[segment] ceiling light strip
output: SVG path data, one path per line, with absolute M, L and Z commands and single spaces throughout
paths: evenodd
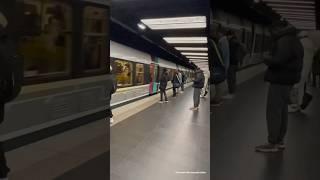
M 268 2 L 273 3 L 271 2 L 278 3 L 286 3 L 301 4 L 309 4 L 313 5 L 316 3 L 312 1 L 296 1 L 282 0 L 263 0 L 264 2 Z
M 196 47 L 176 47 L 174 48 L 180 51 L 208 51 L 208 48 Z
M 199 43 L 197 44 L 207 43 L 207 37 L 165 37 L 163 38 L 166 42 L 174 44 L 177 43 L 186 43 L 184 44 L 193 43 Z
M 202 56 L 208 56 L 208 53 L 199 53 L 185 52 L 180 53 L 183 55 L 189 55 Z
M 299 9 L 285 8 L 277 8 L 273 7 L 272 9 L 273 9 L 279 12 L 283 11 L 290 12 L 294 12 L 292 13 L 297 12 L 310 13 L 315 14 L 315 10 L 307 9 Z
M 315 9 L 315 7 L 313 6 L 304 5 L 304 6 L 295 5 L 291 5 L 287 4 L 288 5 L 282 4 L 278 4 L 268 3 L 268 5 L 270 5 L 272 7 L 277 7 L 275 8 L 280 7 L 287 7 L 292 8 L 307 9 Z

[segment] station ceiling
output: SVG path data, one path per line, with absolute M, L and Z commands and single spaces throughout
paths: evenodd
M 173 29 L 155 30 L 148 27 L 144 30 L 140 29 L 138 26 L 142 19 L 159 18 L 185 17 L 196 16 L 206 16 L 208 20 L 210 9 L 210 0 L 116 0 L 112 1 L 111 8 L 112 25 L 111 26 L 111 35 L 114 40 L 131 46 L 132 47 L 140 50 L 145 51 L 160 57 L 186 66 L 195 67 L 195 63 L 190 63 L 189 59 L 178 50 L 175 48 L 176 44 L 170 44 L 164 40 L 164 37 L 207 37 L 208 28 L 196 29 Z M 185 43 L 178 46 L 207 47 L 207 43 L 199 44 L 189 44 Z M 124 33 L 126 32 L 131 34 L 130 40 Z M 119 32 L 123 33 L 122 36 Z M 207 23 L 208 25 L 209 19 Z

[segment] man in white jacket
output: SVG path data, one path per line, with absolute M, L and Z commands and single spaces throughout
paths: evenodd
M 304 88 L 308 79 L 310 73 L 312 69 L 313 60 L 315 52 L 315 47 L 312 41 L 308 36 L 308 32 L 304 31 L 303 31 L 298 35 L 302 44 L 304 49 L 303 68 L 301 75 L 301 79 L 299 83 L 295 85 L 295 86 L 292 91 L 291 96 L 291 100 L 292 104 L 289 105 L 289 112 L 296 112 L 301 110 L 301 106 L 303 102 L 303 98 L 305 93 L 305 88 Z

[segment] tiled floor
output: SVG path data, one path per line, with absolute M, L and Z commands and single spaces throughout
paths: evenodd
M 199 112 L 194 112 L 188 109 L 193 106 L 193 90 L 192 87 L 176 98 L 170 98 L 169 104 L 157 104 L 131 117 L 129 121 L 124 121 L 118 124 L 111 129 L 111 180 L 181 180 L 209 180 L 210 156 L 210 131 L 209 108 L 209 99 L 202 99 Z M 207 174 L 180 174 L 176 172 L 204 172 Z
M 314 89 L 314 100 L 304 114 L 295 113 L 289 115 L 289 127 L 286 142 L 287 149 L 282 153 L 268 154 L 255 153 L 254 149 L 255 145 L 265 143 L 267 139 L 267 135 L 265 115 L 265 109 L 267 89 L 267 84 L 263 82 L 263 76 L 258 77 L 245 83 L 240 86 L 234 100 L 228 101 L 221 107 L 212 109 L 211 124 L 212 142 L 211 140 L 212 161 L 211 166 L 212 170 L 211 179 L 214 180 L 320 180 L 320 174 L 319 168 L 320 160 L 320 107 L 320 96 L 319 89 Z

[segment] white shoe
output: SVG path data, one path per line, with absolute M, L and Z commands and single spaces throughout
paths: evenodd
M 165 103 L 168 103 L 170 101 L 165 101 Z
M 164 101 L 159 101 L 160 104 L 164 103 L 162 102 Z
M 234 97 L 234 95 L 233 94 L 229 94 L 225 96 L 222 97 L 225 99 L 233 99 Z
M 112 118 L 110 118 L 110 122 L 111 124 L 114 123 L 114 119 Z
M 290 113 L 294 113 L 300 111 L 301 109 L 299 105 L 289 105 L 288 108 L 288 112 Z

